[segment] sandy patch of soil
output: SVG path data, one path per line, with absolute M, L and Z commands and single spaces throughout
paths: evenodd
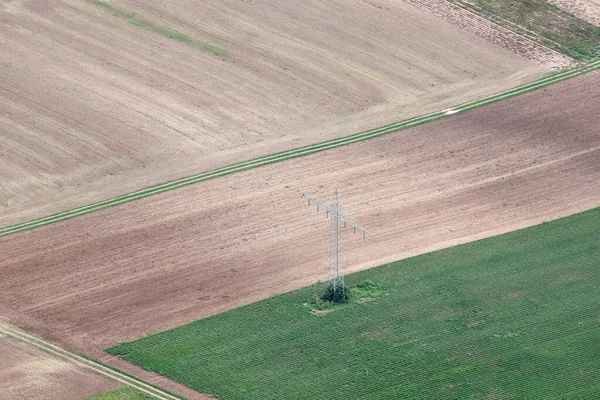
M 300 198 L 302 192 L 325 198 L 331 195 L 333 183 L 340 183 L 342 204 L 374 235 L 367 240 L 345 231 L 345 267 L 351 272 L 387 262 L 540 223 L 600 205 L 600 121 L 598 111 L 600 74 L 593 73 L 534 92 L 384 137 L 218 179 L 0 239 L 0 306 L 8 317 L 20 325 L 79 350 L 97 355 L 101 348 L 169 328 L 328 278 L 328 220 Z
M 81 400 L 119 387 L 117 383 L 67 361 L 55 357 L 47 353 L 5 336 L 0 335 L 0 352 L 1 356 L 0 369 L 0 382 L 2 383 L 0 391 L 0 399 L 30 399 L 34 400 L 47 399 Z
M 195 44 L 177 41 L 127 22 L 126 18 L 82 0 L 0 1 L 0 226 L 4 226 L 61 211 L 159 183 L 250 158 L 354 133 L 487 95 L 531 81 L 549 71 L 549 67 L 534 63 L 404 2 L 373 2 L 356 0 L 346 2 L 270 0 L 253 2 L 235 0 L 121 1 L 105 1 L 125 14 L 183 34 L 190 38 L 226 49 L 231 57 L 218 57 Z
M 600 27 L 600 0 L 548 0 L 549 2 L 578 17 L 595 25 Z

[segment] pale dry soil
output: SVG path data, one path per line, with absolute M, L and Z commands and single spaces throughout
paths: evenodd
M 461 103 L 532 81 L 551 70 L 551 66 L 529 61 L 406 2 L 376 1 L 267 0 L 258 2 L 233 0 L 179 1 L 104 0 L 109 5 L 137 19 L 228 50 L 230 57 L 217 57 L 197 44 L 181 42 L 127 22 L 127 18 L 116 16 L 86 0 L 0 0 L 0 213 L 0 227 L 98 201 L 158 183 L 279 151 L 346 135 Z
M 46 399 L 81 400 L 120 387 L 117 383 L 89 370 L 8 337 L 0 335 L 0 399 L 7 400 L 35 400 Z
M 598 111 L 600 74 L 592 73 L 551 87 L 380 138 L 221 178 L 0 239 L 0 316 L 76 350 L 99 355 L 102 348 L 170 328 L 327 278 L 329 248 L 328 221 L 323 213 L 308 207 L 300 195 L 307 192 L 325 200 L 331 196 L 334 183 L 340 184 L 343 207 L 374 235 L 366 240 L 346 229 L 344 236 L 344 266 L 349 273 L 391 261 L 521 228 L 600 206 L 600 117 Z

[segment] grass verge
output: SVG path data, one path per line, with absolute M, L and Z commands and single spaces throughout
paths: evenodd
M 152 400 L 156 399 L 155 397 L 148 395 L 130 387 L 125 387 L 118 389 L 95 396 L 88 398 L 88 400 Z
M 322 283 L 281 295 L 129 343 L 123 343 L 106 351 L 198 390 L 226 399 L 424 399 L 460 399 L 513 398 L 526 399 L 593 398 L 600 391 L 600 288 L 600 208 L 522 230 L 404 260 L 347 276 L 346 283 L 360 290 L 372 293 L 371 301 L 351 301 L 316 314 L 310 303 L 311 296 L 322 292 L 326 284 Z
M 451 2 L 478 14 L 491 21 L 530 38 L 542 44 L 577 60 L 585 62 L 600 56 L 600 28 L 567 12 L 545 0 L 448 0 Z
M 182 33 L 158 25 L 148 20 L 139 17 L 135 14 L 125 12 L 117 8 L 110 4 L 100 0 L 88 0 L 93 4 L 103 9 L 112 15 L 134 26 L 151 31 L 166 37 L 180 42 L 194 44 L 199 46 L 205 51 L 221 57 L 228 57 L 230 53 L 226 50 L 210 44 L 200 42 Z
M 121 370 L 109 364 L 105 363 L 85 354 L 80 354 L 80 356 L 95 363 L 113 371 L 123 376 L 130 378 L 135 381 L 143 382 L 145 386 L 146 385 L 181 400 L 186 400 L 186 398 L 178 395 L 157 385 L 147 381 L 142 380 L 142 379 L 131 374 Z
M 118 382 L 135 388 L 139 391 L 148 393 L 160 399 L 183 399 L 183 397 L 172 394 L 155 385 L 147 383 L 140 379 L 132 375 L 124 373 L 113 367 L 104 364 L 88 356 L 82 356 L 71 352 L 41 338 L 34 334 L 22 331 L 0 321 L 0 334 L 22 342 L 53 355 L 70 360 Z

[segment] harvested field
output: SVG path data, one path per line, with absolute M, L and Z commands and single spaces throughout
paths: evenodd
M 600 0 L 547 0 L 551 3 L 574 15 L 595 25 L 600 27 Z
M 11 318 L 22 326 L 81 351 L 96 354 L 98 349 L 173 327 L 327 278 L 328 256 L 328 222 L 302 201 L 299 194 L 307 192 L 322 198 L 329 195 L 335 181 L 341 185 L 343 202 L 375 236 L 366 241 L 349 233 L 346 237 L 345 265 L 349 271 L 364 269 L 402 258 L 528 226 L 600 205 L 600 122 L 598 112 L 600 74 L 592 73 L 541 90 L 374 140 L 236 174 L 0 239 L 0 274 L 0 305 L 12 311 Z
M 387 1 L 374 5 L 367 1 L 336 2 L 267 0 L 259 3 L 231 0 L 147 2 L 143 1 L 5 0 L 0 2 L 0 166 L 0 226 L 4 226 L 122 194 L 153 184 L 193 174 L 249 158 L 349 134 L 446 107 L 532 81 L 551 70 L 554 61 L 545 66 L 528 61 L 407 3 Z
M 57 358 L 47 353 L 5 336 L 0 335 L 0 351 L 1 355 L 0 370 L 0 380 L 2 384 L 0 392 L 0 399 L 18 399 L 22 400 L 29 399 L 36 400 L 48 398 L 70 400 L 80 400 L 118 387 L 119 385 L 115 382 L 65 360 Z

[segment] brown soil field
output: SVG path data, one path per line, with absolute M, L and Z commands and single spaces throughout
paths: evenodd
M 437 249 L 517 229 L 600 206 L 600 117 L 598 113 L 600 74 L 592 73 L 528 94 L 369 141 L 220 178 L 0 239 L 0 311 L 0 315 L 27 329 L 81 351 L 100 355 L 102 348 L 176 326 L 327 278 L 329 243 L 327 218 L 300 198 L 303 192 L 327 199 L 335 182 L 339 184 L 345 208 L 374 235 L 366 241 L 349 231 L 345 232 L 345 268 L 350 272 Z
M 0 369 L 0 399 L 9 400 L 35 400 L 46 399 L 81 400 L 120 387 L 117 383 L 86 369 L 15 340 L 5 336 L 0 335 L 0 352 L 1 356 Z
M 578 17 L 591 23 L 597 26 L 600 26 L 600 0 L 547 0 L 551 3 Z
M 343 2 L 271 0 L 256 2 L 233 0 L 106 1 L 56 0 L 0 0 L 0 223 L 2 227 L 101 200 L 148 186 L 254 157 L 346 135 L 461 103 L 532 81 L 551 70 L 555 61 L 532 62 L 411 4 L 388 0 Z M 198 43 L 206 43 L 225 49 L 230 56 L 217 57 Z M 178 32 L 180 42 L 166 36 Z

